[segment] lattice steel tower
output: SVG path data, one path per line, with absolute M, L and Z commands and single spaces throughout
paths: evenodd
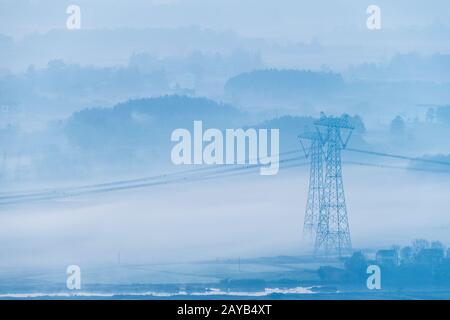
M 315 254 L 335 255 L 336 254 L 340 256 L 350 254 L 352 249 L 348 219 L 346 207 L 342 174 L 341 157 L 341 150 L 346 147 L 354 128 L 350 123 L 348 116 L 344 116 L 339 118 L 322 116 L 315 124 L 321 137 L 322 141 L 326 148 L 325 157 L 325 171 L 323 189 L 317 226 L 315 245 Z M 348 133 L 347 137 L 343 141 L 344 130 Z
M 306 157 L 310 157 L 310 171 L 308 195 L 304 219 L 303 236 L 308 238 L 308 240 L 313 240 L 315 239 L 320 209 L 320 200 L 322 195 L 323 185 L 323 157 L 322 144 L 319 133 L 316 131 L 309 131 L 307 130 L 298 136 L 303 150 Z

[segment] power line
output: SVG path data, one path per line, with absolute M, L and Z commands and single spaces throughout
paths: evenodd
M 176 177 L 180 175 L 187 175 L 218 170 L 220 171 L 224 170 L 228 170 L 231 168 L 224 168 L 224 165 L 209 165 L 208 166 L 199 168 L 185 170 L 141 178 L 122 180 L 118 180 L 109 182 L 64 188 L 51 188 L 36 190 L 27 190 L 15 192 L 4 193 L 0 193 L 0 200 L 15 198 L 19 199 L 33 196 L 38 197 L 47 195 L 48 193 L 63 192 L 71 192 L 79 190 L 81 191 L 95 188 L 110 187 L 121 185 L 126 185 L 136 183 L 144 183 L 172 177 Z M 292 150 L 280 153 L 279 156 L 289 155 L 299 153 L 301 150 Z M 244 165 L 240 168 L 253 168 L 250 166 L 259 166 L 257 165 Z M 230 169 L 238 169 L 233 165 L 225 165 L 226 166 L 234 166 Z M 270 157 L 265 157 L 258 160 L 268 159 Z M 258 159 L 250 159 L 249 162 L 250 162 Z
M 59 189 L 55 189 L 48 192 L 42 192 L 27 194 L 13 195 L 0 197 L 0 205 L 5 205 L 10 204 L 66 198 L 77 196 L 117 191 L 150 187 L 154 186 L 178 183 L 198 181 L 202 180 L 213 179 L 230 176 L 235 176 L 248 173 L 248 170 L 255 169 L 265 166 L 261 164 L 245 165 L 237 167 L 226 168 L 220 167 L 220 170 L 204 173 L 200 172 L 196 174 L 185 176 L 173 173 L 173 179 L 167 179 L 168 175 L 164 175 L 159 180 L 155 178 L 153 182 L 148 179 L 141 179 L 127 180 L 133 182 L 125 184 L 123 181 L 116 183 L 101 184 L 82 187 Z M 305 159 L 304 156 L 280 160 L 276 163 L 283 164 Z M 198 169 L 188 171 L 188 172 L 201 171 Z
M 207 180 L 212 180 L 220 178 L 238 176 L 250 173 L 252 169 L 257 169 L 265 165 L 257 164 L 251 165 L 247 164 L 239 166 L 216 165 L 186 170 L 141 178 L 114 181 L 108 182 L 74 187 L 62 188 L 21 191 L 14 193 L 6 193 L 0 194 L 0 205 L 57 199 L 93 194 L 112 192 L 131 189 L 146 188 L 156 186 Z M 386 153 L 373 151 L 346 148 L 344 150 L 378 156 L 409 160 L 419 161 L 443 165 L 450 165 L 450 163 L 446 162 Z M 347 161 L 345 163 L 356 165 L 392 169 L 399 169 L 438 173 L 450 173 L 450 171 L 429 169 L 401 167 L 382 164 L 373 164 L 361 162 Z M 306 159 L 305 155 L 291 158 L 279 160 L 277 164 L 285 164 L 299 160 Z M 302 163 L 298 164 L 283 165 L 283 169 L 295 168 L 306 165 L 308 163 Z M 293 150 L 281 153 L 279 155 L 288 155 L 297 153 L 301 150 Z
M 361 162 L 353 161 L 344 161 L 345 164 L 362 166 L 371 167 L 375 167 L 385 169 L 396 169 L 410 171 L 430 172 L 433 173 L 443 173 L 450 174 L 450 170 L 425 169 L 427 168 L 417 168 L 401 166 L 386 165 L 382 164 L 370 163 Z
M 450 166 L 450 162 L 441 161 L 422 158 L 417 157 L 413 157 L 402 155 L 380 152 L 365 150 L 355 149 L 351 148 L 347 148 L 346 151 L 354 152 L 372 155 L 384 157 L 394 158 L 398 159 L 414 161 L 437 164 L 442 165 Z

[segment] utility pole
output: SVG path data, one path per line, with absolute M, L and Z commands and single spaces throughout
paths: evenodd
M 325 159 L 325 171 L 322 197 L 320 203 L 319 217 L 318 219 L 315 244 L 315 254 L 336 255 L 340 256 L 351 254 L 352 248 L 343 184 L 341 158 L 341 151 L 347 145 L 354 127 L 351 123 L 348 116 L 339 117 L 339 118 L 322 115 L 320 119 L 315 122 L 317 130 L 320 135 L 323 145 L 326 146 Z M 341 139 L 345 132 L 347 133 L 346 139 Z

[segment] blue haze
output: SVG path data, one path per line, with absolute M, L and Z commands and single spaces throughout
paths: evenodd
M 192 128 L 193 120 L 202 120 L 207 127 L 223 129 L 243 127 L 280 128 L 280 152 L 301 151 L 296 135 L 312 124 L 321 113 L 350 116 L 356 128 L 348 147 L 395 154 L 441 162 L 450 162 L 450 30 L 448 1 L 376 1 L 382 11 L 382 30 L 369 32 L 365 26 L 369 1 L 281 1 L 231 0 L 77 1 L 82 11 L 82 30 L 65 30 L 67 1 L 9 0 L 0 2 L 0 193 L 67 187 L 163 174 L 193 168 L 174 166 L 170 160 L 170 133 L 177 128 Z M 123 264 L 182 263 L 284 255 L 294 256 L 310 252 L 301 235 L 308 181 L 307 165 L 282 170 L 275 177 L 262 177 L 258 174 L 61 199 L 3 206 L 0 223 L 0 277 L 8 278 L 14 268 L 55 270 L 74 263 L 94 269 L 117 264 L 119 251 Z M 353 244 L 358 249 L 388 248 L 394 244 L 406 245 L 414 238 L 426 238 L 450 244 L 450 178 L 448 165 L 404 159 L 385 158 L 346 152 L 344 156 L 344 178 Z M 161 269 L 145 276 L 164 281 Z M 173 270 L 173 282 L 196 281 L 176 276 L 180 270 Z M 132 272 L 123 278 L 137 280 Z

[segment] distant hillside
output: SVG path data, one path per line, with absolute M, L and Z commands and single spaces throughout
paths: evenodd
M 131 100 L 119 104 L 112 108 L 91 108 L 74 113 L 68 120 L 66 126 L 66 133 L 71 143 L 84 148 L 88 148 L 129 147 L 147 146 L 152 149 L 170 145 L 170 133 L 177 128 L 192 128 L 194 120 L 202 120 L 205 126 L 220 128 L 232 127 L 234 123 L 240 119 L 241 114 L 231 106 L 220 104 L 208 99 L 174 95 L 145 99 Z
M 98 154 L 113 155 L 118 158 L 132 156 L 133 153 L 144 151 L 167 158 L 172 144 L 170 137 L 172 131 L 177 128 L 185 128 L 192 130 L 194 120 L 202 120 L 205 128 L 216 128 L 223 129 L 230 128 L 249 127 L 244 115 L 229 105 L 224 105 L 205 98 L 195 98 L 183 96 L 166 96 L 162 97 L 127 101 L 112 108 L 93 108 L 74 113 L 68 120 L 65 128 L 66 136 L 71 144 L 86 150 L 91 150 L 93 154 Z M 280 141 L 282 150 L 295 149 L 300 147 L 297 137 L 306 127 L 313 128 L 315 118 L 298 116 L 286 116 L 262 122 L 251 127 L 280 129 Z M 351 118 L 356 127 L 352 142 L 357 145 L 363 143 L 363 136 L 365 132 L 364 124 L 358 115 Z
M 240 74 L 228 80 L 225 86 L 226 94 L 234 100 L 242 104 L 267 103 L 278 103 L 287 101 L 294 102 L 304 102 L 312 99 L 319 100 L 331 96 L 344 87 L 344 82 L 341 75 L 333 73 L 296 70 L 283 70 L 269 69 L 267 70 L 259 70 L 247 73 Z
M 389 80 L 413 82 L 414 81 L 446 82 L 450 81 L 450 54 L 442 54 L 438 53 L 430 55 L 421 55 L 414 52 L 412 53 L 395 55 L 391 60 L 384 64 L 366 63 L 351 67 L 345 73 L 346 77 L 370 80 L 378 80 L 385 81 Z
M 229 79 L 226 85 L 226 90 L 231 92 L 236 91 L 250 91 L 264 93 L 275 92 L 293 94 L 292 90 L 304 93 L 313 93 L 333 91 L 342 87 L 344 83 L 342 78 L 339 74 L 331 73 L 296 70 L 284 70 L 268 69 L 266 70 L 259 70 L 241 74 Z

